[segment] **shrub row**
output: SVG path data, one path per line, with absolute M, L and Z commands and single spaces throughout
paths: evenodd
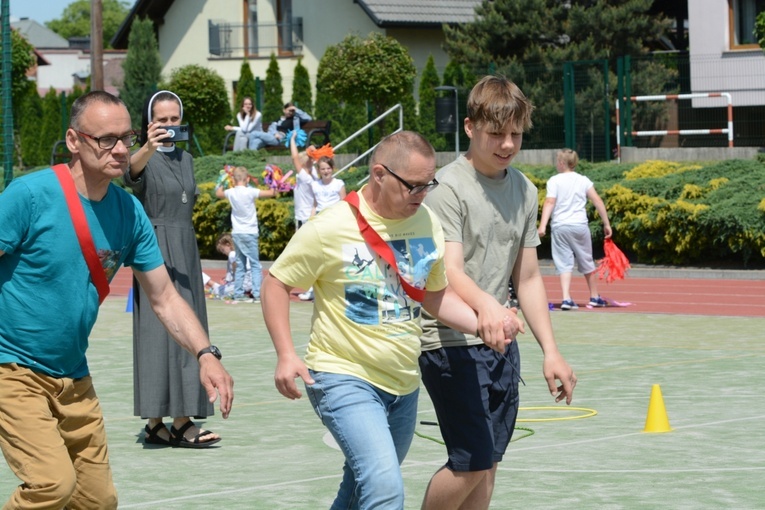
M 637 165 L 606 163 L 593 165 L 583 164 L 579 170 L 591 179 L 606 205 L 614 233 L 614 240 L 629 256 L 632 262 L 652 264 L 699 265 L 734 265 L 746 267 L 761 267 L 765 265 L 765 164 L 757 160 L 729 160 L 717 162 L 691 164 L 661 161 L 650 161 Z M 545 194 L 545 181 L 556 171 L 548 166 L 523 169 L 540 190 L 540 204 Z M 602 225 L 593 207 L 588 206 L 594 243 L 598 246 L 603 240 Z M 549 243 L 547 236 L 542 242 Z
M 733 265 L 747 267 L 765 267 L 765 163 L 754 160 L 730 160 L 697 164 L 651 161 L 640 164 L 581 163 L 579 170 L 592 180 L 606 205 L 614 232 L 614 241 L 626 252 L 633 263 L 684 265 Z M 203 257 L 218 257 L 213 246 L 219 234 L 230 230 L 230 209 L 228 203 L 215 197 L 213 187 L 224 164 L 245 165 L 253 175 L 259 176 L 267 164 L 263 153 L 245 152 L 200 158 L 195 161 L 196 172 L 202 193 L 193 216 Z M 273 260 L 279 255 L 294 231 L 292 200 L 291 193 L 274 200 L 264 200 L 257 203 L 261 232 L 260 249 L 263 260 Z M 556 172 L 552 166 L 520 166 L 522 170 L 539 189 L 540 209 L 545 196 L 545 182 Z M 596 256 L 603 239 L 602 225 L 593 207 L 587 205 Z M 367 171 L 366 166 L 348 170 L 342 175 L 348 191 L 358 188 Z M 549 254 L 549 236 L 544 237 L 540 253 Z

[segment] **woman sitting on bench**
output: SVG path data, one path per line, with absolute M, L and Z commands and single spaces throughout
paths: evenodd
M 245 96 L 243 99 L 242 106 L 236 117 L 239 125 L 238 126 L 228 125 L 225 126 L 226 131 L 236 131 L 235 139 L 233 149 L 235 151 L 240 151 L 246 149 L 249 143 L 249 134 L 256 132 L 262 132 L 262 114 L 255 107 L 251 97 Z

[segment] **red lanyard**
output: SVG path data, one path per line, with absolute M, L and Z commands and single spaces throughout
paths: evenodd
M 72 220 L 83 255 L 91 273 L 91 278 L 98 292 L 100 306 L 110 291 L 109 284 L 105 272 L 98 256 L 82 206 L 72 177 L 66 164 L 60 164 L 52 167 L 63 189 Z
M 414 300 L 421 303 L 424 301 L 426 290 L 414 287 L 401 276 L 394 256 L 390 247 L 381 237 L 369 224 L 360 211 L 358 194 L 353 190 L 343 199 L 351 205 L 355 213 L 360 232 L 365 240 L 377 254 L 391 266 L 395 270 L 404 289 L 407 295 Z

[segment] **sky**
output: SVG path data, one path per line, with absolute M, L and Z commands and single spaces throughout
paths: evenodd
M 10 15 L 12 20 L 14 20 L 26 17 L 34 20 L 43 25 L 48 21 L 61 17 L 64 10 L 73 0 L 10 0 Z

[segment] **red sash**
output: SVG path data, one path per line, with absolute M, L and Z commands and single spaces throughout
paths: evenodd
M 63 189 L 72 220 L 83 255 L 90 271 L 92 280 L 98 292 L 100 305 L 109 293 L 110 289 L 107 277 L 99 258 L 94 244 L 83 208 L 72 177 L 67 164 L 60 164 L 52 167 Z
M 407 295 L 414 300 L 421 303 L 424 301 L 426 290 L 414 287 L 401 276 L 394 256 L 390 247 L 381 237 L 369 224 L 360 211 L 358 195 L 354 190 L 346 195 L 344 200 L 350 204 L 355 213 L 360 232 L 364 239 L 381 258 L 394 268 Z

